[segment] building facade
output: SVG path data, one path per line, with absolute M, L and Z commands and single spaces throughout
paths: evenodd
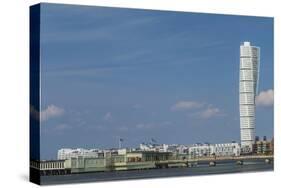
M 127 170 L 148 169 L 155 168 L 156 162 L 163 161 L 167 161 L 172 158 L 172 153 L 168 152 L 148 151 L 134 151 L 130 152 L 127 152 L 121 155 L 113 155 L 105 157 L 98 158 L 88 157 L 78 156 L 80 157 L 72 157 L 66 160 L 64 167 L 67 169 L 71 169 L 71 173 L 93 172 L 102 171 L 123 170 Z
M 247 152 L 252 152 L 252 146 L 255 141 L 255 98 L 257 94 L 258 88 L 259 73 L 260 55 L 260 48 L 255 46 L 251 46 L 250 42 L 244 42 L 240 47 L 240 77 L 239 92 L 240 114 L 240 127 L 241 147 L 242 151 Z
M 241 149 L 239 144 L 237 143 L 223 143 L 221 144 L 197 144 L 190 147 L 188 152 L 190 158 L 210 157 L 217 157 L 236 156 L 240 156 L 240 151 Z
M 241 149 L 239 144 L 234 142 L 232 143 L 215 144 L 214 145 L 214 152 L 215 156 L 240 156 L 240 153 Z
M 209 144 L 196 144 L 194 145 L 189 147 L 188 151 L 189 155 L 190 158 L 207 157 L 212 156 L 212 155 L 214 152 L 214 146 Z
M 265 135 L 263 139 L 263 140 L 256 139 L 254 144 L 253 145 L 253 154 L 262 155 L 273 155 L 274 151 L 273 146 L 273 138 L 271 141 L 266 139 Z
M 73 157 L 77 157 L 81 156 L 86 157 L 90 157 L 97 158 L 99 155 L 99 151 L 94 149 L 89 149 L 79 148 L 75 149 L 67 148 L 63 148 L 59 150 L 58 149 L 57 158 L 58 160 L 62 160 L 69 159 Z
M 139 149 L 142 151 L 154 151 L 163 152 L 167 152 L 169 145 L 165 144 L 147 144 L 141 143 Z

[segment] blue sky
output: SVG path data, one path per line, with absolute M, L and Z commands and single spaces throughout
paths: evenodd
M 41 15 L 41 80 L 42 88 L 41 113 L 43 118 L 41 124 L 41 158 L 56 158 L 56 153 L 59 148 L 66 147 L 107 148 L 118 147 L 118 137 L 124 138 L 124 147 L 136 147 L 139 143 L 149 142 L 152 137 L 160 143 L 173 143 L 190 144 L 198 142 L 210 142 L 214 143 L 227 142 L 240 139 L 239 116 L 239 44 L 244 41 L 249 41 L 254 45 L 261 46 L 261 58 L 259 91 L 264 91 L 260 103 L 257 107 L 256 128 L 257 135 L 261 136 L 265 135 L 271 138 L 273 134 L 273 107 L 268 95 L 273 87 L 273 18 L 216 15 L 160 11 L 48 4 L 42 4 Z

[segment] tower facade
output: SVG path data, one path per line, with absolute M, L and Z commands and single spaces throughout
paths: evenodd
M 252 145 L 255 141 L 255 98 L 257 94 L 258 90 L 259 73 L 260 55 L 260 48 L 255 46 L 251 46 L 250 42 L 244 42 L 240 47 L 240 76 L 239 93 L 240 115 L 240 126 L 241 148 L 242 150 L 251 152 L 252 148 Z

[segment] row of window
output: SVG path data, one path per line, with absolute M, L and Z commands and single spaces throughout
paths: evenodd
M 242 129 L 241 132 L 241 139 L 244 140 L 254 140 L 255 138 L 255 134 L 254 129 Z
M 58 155 L 58 159 L 63 159 L 61 160 L 73 158 L 81 156 L 86 157 L 98 157 L 98 154 L 96 153 L 86 153 L 82 154 L 78 153 L 69 153 L 65 154 L 63 153 L 59 153 Z
M 85 160 L 85 163 L 88 164 L 103 164 L 104 162 L 104 160 L 102 159 L 88 159 L 90 160 Z
M 246 124 L 248 123 L 244 124 L 241 123 L 240 126 L 242 129 L 248 129 L 246 128 L 253 129 L 255 127 L 254 124 L 249 124 L 251 123 Z
M 244 97 L 240 97 L 239 100 L 241 107 L 243 105 L 247 106 L 248 105 L 249 106 L 250 105 L 254 106 L 255 102 L 253 99 Z
M 40 169 L 59 169 L 64 168 L 64 162 L 49 162 L 45 163 L 40 163 Z
M 244 118 L 246 117 L 241 117 L 240 120 L 240 124 L 241 128 L 254 128 L 255 124 L 255 120 L 254 117 L 248 117 Z
M 252 105 L 240 105 L 240 116 L 254 116 L 255 114 L 255 107 Z
M 256 58 L 241 58 L 240 61 L 240 69 L 252 69 L 256 70 L 257 68 L 258 63 L 258 59 Z
M 254 101 L 252 100 L 248 100 L 245 98 L 240 98 L 240 104 L 243 105 L 254 105 Z
M 250 46 L 241 46 L 240 49 L 240 56 L 243 57 L 259 57 L 259 48 L 254 47 Z
M 254 71 L 252 70 L 240 70 L 240 80 L 254 80 L 255 76 L 254 78 Z
M 239 98 L 240 104 L 254 104 L 255 100 L 254 102 L 254 94 L 245 93 L 241 93 Z
M 254 92 L 255 86 L 254 82 L 250 82 L 249 80 L 249 82 L 245 81 L 244 82 L 240 82 L 239 87 L 239 91 L 242 92 Z
M 244 63 L 240 63 L 240 71 L 247 70 L 245 71 L 249 71 L 258 72 L 257 65 L 249 65 Z
M 230 147 L 226 147 L 224 148 L 216 148 L 216 152 L 230 152 L 234 150 L 234 148 Z

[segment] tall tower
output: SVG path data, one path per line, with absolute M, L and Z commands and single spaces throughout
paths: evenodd
M 241 146 L 243 151 L 248 152 L 252 151 L 252 145 L 255 140 L 255 96 L 257 95 L 258 87 L 259 74 L 260 54 L 260 48 L 255 46 L 251 46 L 250 42 L 244 42 L 240 47 L 240 82 L 239 87 L 240 119 L 240 128 Z

